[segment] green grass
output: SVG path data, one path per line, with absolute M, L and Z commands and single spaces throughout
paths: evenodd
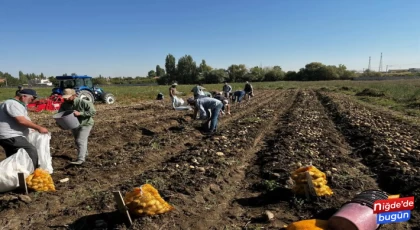
M 353 96 L 358 99 L 369 103 L 386 107 L 394 110 L 401 111 L 414 116 L 420 116 L 420 80 L 396 80 L 392 81 L 327 81 L 305 82 L 292 82 L 288 81 L 274 82 L 258 82 L 252 83 L 256 91 L 263 89 L 280 89 L 303 88 L 321 89 L 329 91 L 334 91 Z M 155 99 L 158 93 L 162 92 L 167 99 L 169 86 L 103 86 L 104 90 L 115 95 L 119 104 L 127 104 L 144 100 Z M 366 88 L 374 89 L 385 94 L 385 96 L 380 97 L 358 96 L 354 95 Z M 0 91 L 0 101 L 13 97 L 17 88 L 2 88 Z M 178 85 L 177 90 L 184 93 L 178 95 L 184 98 L 192 96 L 191 90 L 194 85 Z M 211 84 L 205 85 L 206 91 L 221 91 L 223 84 Z M 45 97 L 49 96 L 51 92 L 51 88 L 35 88 L 41 97 Z M 245 83 L 232 83 L 233 91 L 242 90 Z

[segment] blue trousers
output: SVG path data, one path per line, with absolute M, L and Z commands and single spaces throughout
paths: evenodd
M 218 104 L 215 108 L 211 110 L 211 118 L 210 131 L 215 131 L 216 127 L 217 129 L 218 121 L 218 117 L 223 106 L 223 103 L 219 103 L 221 104 Z

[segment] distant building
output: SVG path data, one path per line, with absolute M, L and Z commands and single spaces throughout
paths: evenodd
M 408 69 L 399 69 L 391 70 L 392 69 L 388 70 L 388 73 L 396 73 L 407 72 L 410 70 Z
M 6 79 L 0 79 L 0 83 L 2 83 L 6 82 Z
M 420 68 L 409 68 L 408 71 L 411 72 L 420 72 Z
M 53 86 L 52 82 L 51 82 L 47 79 L 35 79 L 34 85 L 39 86 Z

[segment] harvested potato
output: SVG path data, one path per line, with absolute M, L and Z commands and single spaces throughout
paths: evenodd
M 144 184 L 139 188 L 134 188 L 133 191 L 127 193 L 124 198 L 126 205 L 131 213 L 139 216 L 144 215 L 153 215 L 162 214 L 170 211 L 174 208 L 172 206 L 162 199 L 158 192 L 152 185 L 148 184 Z

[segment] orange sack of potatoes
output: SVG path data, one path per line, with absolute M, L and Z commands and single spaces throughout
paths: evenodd
M 304 220 L 295 222 L 287 226 L 286 230 L 323 230 L 327 229 L 327 225 L 328 221 L 324 220 L 315 219 L 311 219 L 309 220 Z
M 307 173 L 308 171 L 311 177 L 312 183 L 316 192 L 317 196 L 321 196 L 332 195 L 333 193 L 329 186 L 327 184 L 326 175 L 315 167 L 311 165 L 309 166 L 302 167 L 296 170 L 291 173 L 291 178 L 295 181 L 295 185 L 292 191 L 297 194 L 305 194 L 305 185 L 307 185 L 306 171 Z
M 37 191 L 56 191 L 54 183 L 50 174 L 46 171 L 42 169 L 38 168 L 34 171 L 34 173 L 30 175 L 26 178 L 26 181 L 28 188 Z
M 162 214 L 170 211 L 175 208 L 162 199 L 158 192 L 152 185 L 148 184 L 143 184 L 140 188 L 136 188 L 132 191 L 127 193 L 124 198 L 126 205 L 131 213 L 138 216 L 147 215 L 153 216 L 152 215 Z

